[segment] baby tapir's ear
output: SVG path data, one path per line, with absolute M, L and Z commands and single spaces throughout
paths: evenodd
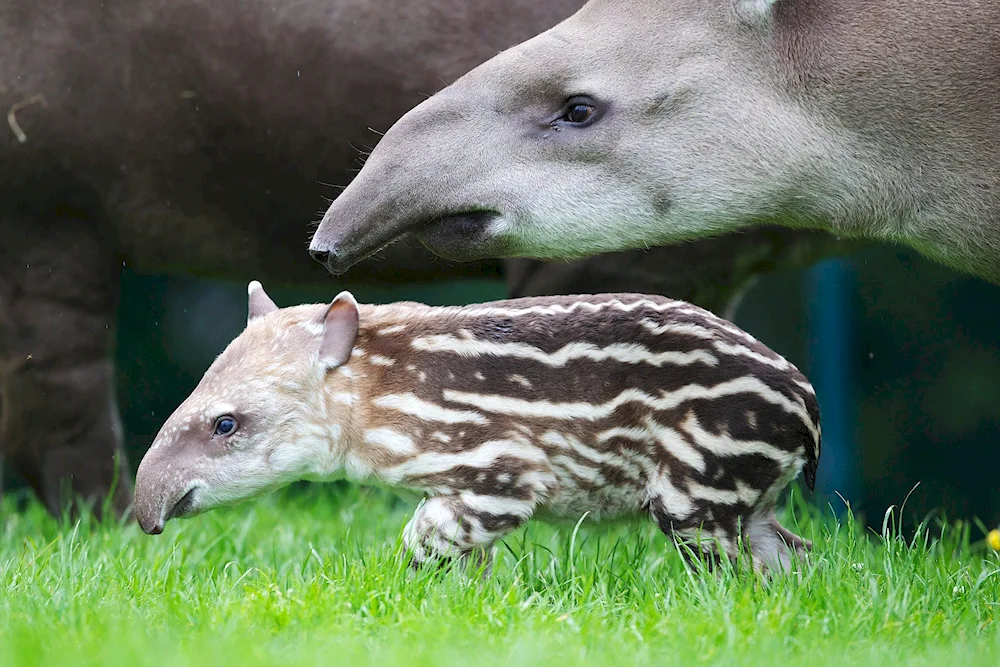
M 358 305 L 352 294 L 347 291 L 342 291 L 332 302 L 325 313 L 322 340 L 320 347 L 320 361 L 330 369 L 340 366 L 346 363 L 350 357 L 357 337 L 359 326 L 359 312 Z
M 248 288 L 248 324 L 252 321 L 257 318 L 278 310 L 276 305 L 265 292 L 260 282 L 255 280 L 249 283 Z

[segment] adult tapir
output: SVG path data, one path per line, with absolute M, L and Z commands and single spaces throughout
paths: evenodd
M 283 283 L 328 282 L 330 277 L 308 258 L 309 220 L 318 218 L 326 202 L 349 180 L 360 163 L 359 151 L 377 138 L 368 128 L 385 129 L 414 104 L 502 50 L 550 27 L 579 9 L 584 0 L 425 0 L 421 2 L 353 0 L 137 0 L 99 3 L 70 0 L 7 0 L 0 4 L 0 435 L 3 456 L 53 512 L 62 506 L 62 489 L 96 501 L 107 491 L 115 474 L 113 455 L 123 456 L 114 504 L 121 511 L 131 502 L 130 475 L 122 453 L 112 357 L 119 276 L 123 263 L 143 272 L 173 271 Z M 754 272 L 803 261 L 826 248 L 814 236 L 772 231 L 626 258 L 611 256 L 571 265 L 518 264 L 512 295 L 572 290 L 630 289 L 663 293 L 720 310 Z M 391 248 L 379 261 L 363 264 L 352 280 L 399 282 L 461 276 L 499 275 L 499 262 L 447 265 L 417 246 Z M 670 273 L 641 267 L 674 266 Z
M 336 274 L 408 231 L 437 254 L 452 259 L 503 257 L 566 258 L 674 242 L 764 224 L 828 230 L 844 236 L 902 242 L 939 261 L 997 283 L 1000 272 L 1000 2 L 981 0 L 592 0 L 568 20 L 492 58 L 404 115 L 383 137 L 356 178 L 328 210 L 311 243 L 311 253 Z

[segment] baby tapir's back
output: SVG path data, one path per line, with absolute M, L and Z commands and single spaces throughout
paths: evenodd
M 394 304 L 364 318 L 353 365 L 367 376 L 368 441 L 393 453 L 386 467 L 388 480 L 440 492 L 467 492 L 494 497 L 533 498 L 536 514 L 576 517 L 587 511 L 604 516 L 645 509 L 679 527 L 705 515 L 737 515 L 773 498 L 805 465 L 807 481 L 812 486 L 819 445 L 818 412 L 812 387 L 790 363 L 730 323 L 688 303 L 637 293 L 519 299 L 457 308 L 431 308 L 415 304 Z

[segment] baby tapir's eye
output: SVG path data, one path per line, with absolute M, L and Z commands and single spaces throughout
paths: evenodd
M 228 436 L 235 432 L 237 425 L 236 421 L 231 416 L 224 416 L 217 419 L 214 433 L 215 435 Z

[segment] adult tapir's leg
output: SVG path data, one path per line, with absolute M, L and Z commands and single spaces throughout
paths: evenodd
M 116 404 L 112 347 L 114 338 L 120 269 L 111 243 L 101 236 L 100 226 L 77 209 L 47 203 L 40 206 L 0 211 L 0 449 L 8 467 L 27 482 L 51 512 L 59 514 L 70 500 L 94 501 L 99 510 L 114 483 L 113 507 L 121 514 L 131 506 L 131 481 L 122 448 L 122 433 Z

